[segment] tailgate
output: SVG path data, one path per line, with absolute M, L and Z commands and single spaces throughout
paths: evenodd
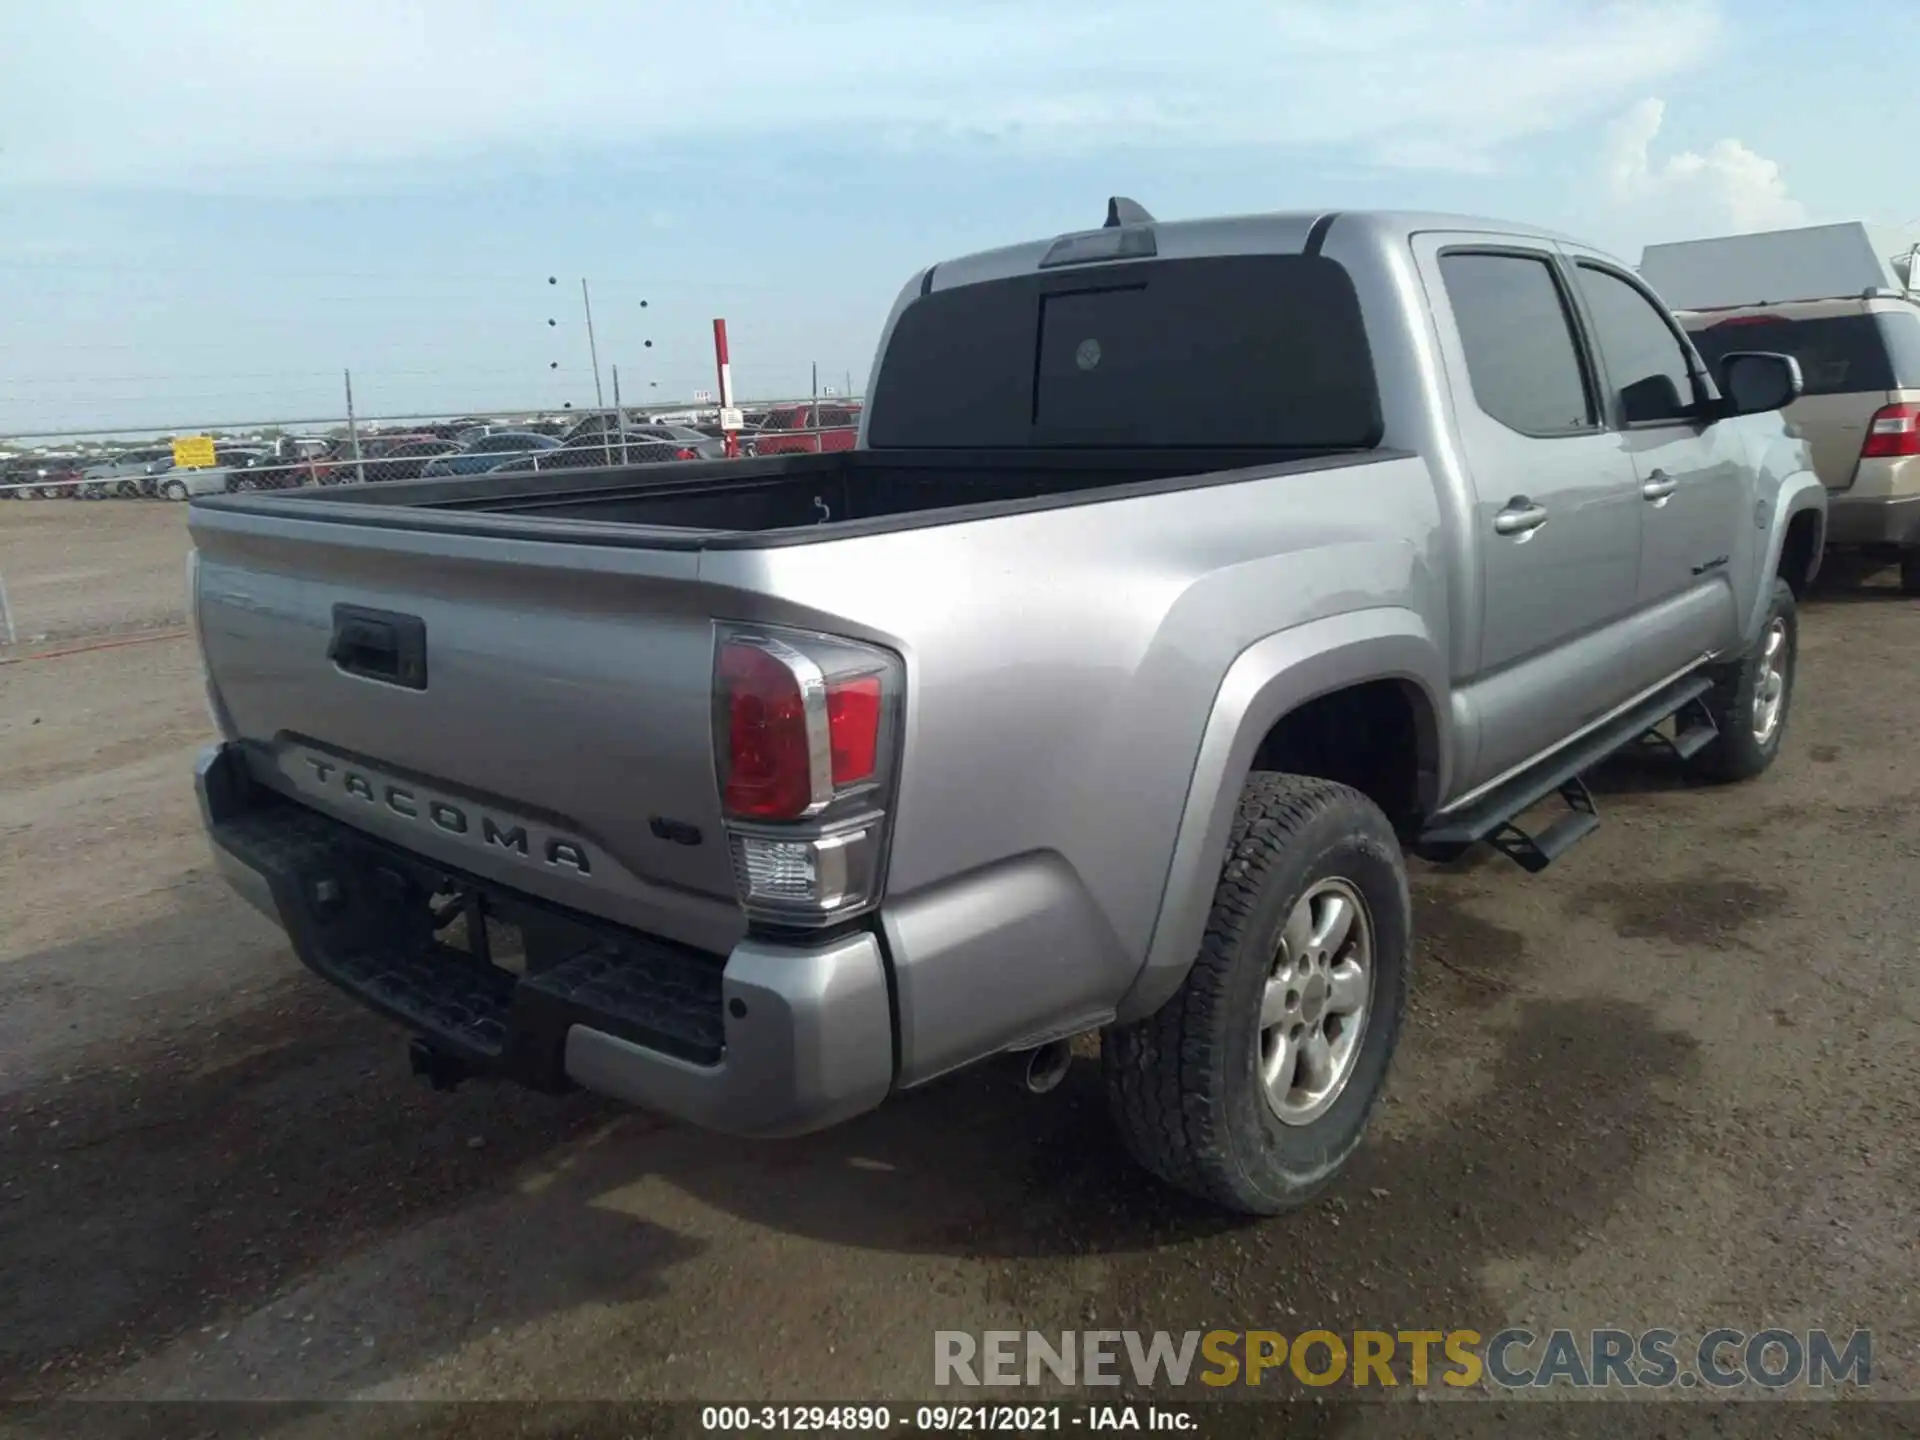
M 190 528 L 198 551 L 198 618 L 209 671 L 236 738 L 248 742 L 248 766 L 260 780 L 346 822 L 441 863 L 687 945 L 724 953 L 743 933 L 721 820 L 712 752 L 712 598 L 695 577 L 699 554 L 376 528 L 196 508 Z
M 1815 473 L 1827 490 L 1840 491 L 1851 487 L 1872 420 L 1882 406 L 1892 399 L 1887 392 L 1804 395 L 1787 408 L 1784 416 L 1791 427 L 1808 444 Z

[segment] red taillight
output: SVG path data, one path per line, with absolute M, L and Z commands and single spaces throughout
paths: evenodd
M 882 708 L 882 684 L 878 676 L 866 676 L 828 684 L 827 709 L 830 740 L 832 780 L 837 789 L 872 779 L 876 771 Z
M 804 815 L 813 802 L 813 769 L 805 700 L 799 677 L 791 666 L 769 650 L 750 643 L 732 642 L 722 647 L 716 671 L 725 709 L 728 750 L 724 799 L 729 814 L 760 820 L 788 820 Z
M 879 782 L 883 775 L 889 668 L 885 657 L 864 645 L 795 633 L 789 641 L 763 634 L 723 636 L 716 660 L 717 721 L 716 746 L 721 748 L 723 803 L 731 818 L 770 822 L 808 819 L 829 810 L 835 800 Z
M 1861 458 L 1896 458 L 1920 456 L 1920 404 L 1904 402 L 1885 406 L 1875 413 L 1870 423 L 1867 437 L 1861 452 Z

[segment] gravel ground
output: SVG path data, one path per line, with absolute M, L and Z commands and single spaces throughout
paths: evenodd
M 17 645 L 28 646 L 85 635 L 142 630 L 184 624 L 185 506 L 157 500 L 83 502 L 68 500 L 17 501 L 0 499 L 0 579 L 12 609 Z M 0 625 L 0 654 L 8 653 L 6 632 Z
M 1092 1065 L 1037 1099 L 995 1074 L 967 1074 L 816 1138 L 752 1146 L 701 1134 L 578 1096 L 558 1100 L 485 1087 L 432 1096 L 408 1082 L 398 1035 L 299 970 L 282 940 L 210 874 L 190 792 L 190 761 L 207 728 L 191 642 L 169 637 L 0 667 L 0 1396 L 851 1399 L 928 1397 L 934 1329 L 1445 1328 L 1872 1328 L 1877 1395 L 1920 1398 L 1920 1149 L 1916 1149 L 1920 804 L 1912 726 L 1920 712 L 1919 605 L 1882 588 L 1838 588 L 1805 611 L 1800 686 L 1785 756 L 1762 782 L 1719 792 L 1684 788 L 1659 764 L 1616 764 L 1600 778 L 1601 832 L 1538 879 L 1489 856 L 1415 874 L 1419 947 L 1410 1029 L 1370 1142 L 1327 1199 L 1299 1216 L 1253 1224 L 1206 1212 L 1133 1175 L 1111 1139 Z M 0 560 L 11 588 L 45 604 L 45 633 L 72 635 L 168 618 L 184 544 L 178 509 L 130 504 L 0 507 Z

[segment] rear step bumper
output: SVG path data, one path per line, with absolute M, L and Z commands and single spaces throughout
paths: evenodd
M 791 1135 L 819 1129 L 878 1105 L 892 1087 L 894 1050 L 888 983 L 877 938 L 861 931 L 810 948 L 745 940 L 726 957 L 709 956 L 568 912 L 552 912 L 570 937 L 561 954 L 520 976 L 437 940 L 416 879 L 428 867 L 348 826 L 255 785 L 237 748 L 218 745 L 201 755 L 195 782 L 216 865 L 239 894 L 286 930 L 300 960 L 323 978 L 415 1032 L 453 1072 L 496 1076 L 550 1091 L 576 1085 L 714 1130 L 748 1136 Z M 490 892 L 523 913 L 538 914 L 541 903 L 496 889 Z

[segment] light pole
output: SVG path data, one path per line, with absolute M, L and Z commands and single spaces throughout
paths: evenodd
M 597 352 L 587 279 L 582 277 L 581 286 L 586 327 L 590 350 L 590 356 L 596 388 L 596 406 L 604 411 L 604 394 L 601 387 L 601 374 L 597 357 Z
M 597 356 L 597 346 L 593 322 L 587 278 L 581 277 L 581 287 L 590 358 L 596 393 L 596 408 L 604 414 L 605 402 L 600 369 Z M 557 276 L 549 276 L 549 286 L 557 286 Z M 550 370 L 558 370 L 558 360 L 550 362 Z M 550 327 L 555 327 L 557 322 L 551 315 L 548 322 Z

